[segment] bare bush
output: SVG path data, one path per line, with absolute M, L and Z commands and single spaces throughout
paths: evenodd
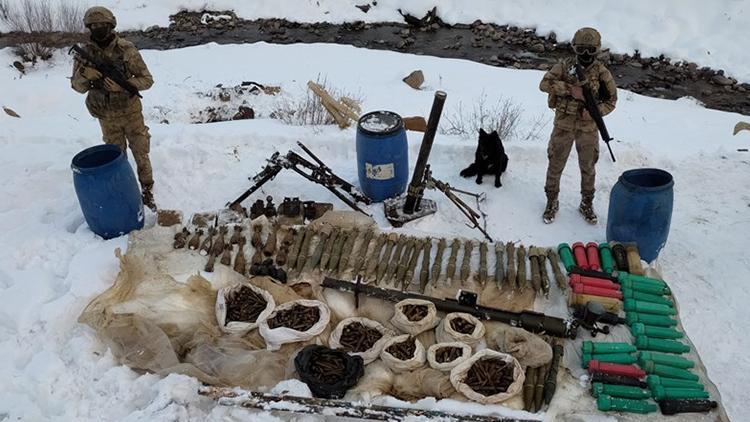
M 463 104 L 459 103 L 454 112 L 445 118 L 445 122 L 440 129 L 441 133 L 451 135 L 458 135 L 464 137 L 474 137 L 481 127 L 487 132 L 497 131 L 501 139 L 508 140 L 517 138 L 517 132 L 524 109 L 510 98 L 500 97 L 496 103 L 488 104 L 487 96 L 483 94 L 469 110 L 464 109 Z
M 23 0 L 14 5 L 7 0 L 0 0 L 0 20 L 8 27 L 10 31 L 30 33 L 63 32 L 79 33 L 84 31 L 83 18 L 86 6 L 80 2 L 60 0 L 53 4 L 50 0 Z
M 303 126 L 301 125 L 318 126 L 336 124 L 335 120 L 325 108 L 320 98 L 307 88 L 304 98 L 298 100 L 287 98 L 281 98 L 279 104 L 270 115 L 271 118 L 279 119 L 286 124 Z M 361 103 L 362 99 L 360 95 L 355 95 L 331 86 L 325 78 L 321 80 L 320 76 L 316 79 L 316 83 L 329 93 L 334 98 L 339 98 L 346 97 L 352 99 L 357 103 Z

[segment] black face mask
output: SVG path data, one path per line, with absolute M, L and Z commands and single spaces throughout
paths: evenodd
M 107 45 L 111 40 L 113 34 L 111 26 L 100 27 L 91 29 L 91 39 L 100 45 Z
M 592 64 L 595 58 L 595 54 L 584 53 L 582 54 L 576 54 L 577 60 L 582 66 L 586 67 Z

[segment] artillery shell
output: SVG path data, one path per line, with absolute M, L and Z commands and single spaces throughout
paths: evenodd
M 309 257 L 311 243 L 316 234 L 314 230 L 308 229 L 306 232 L 305 237 L 300 248 L 295 267 L 295 274 L 300 275 Z
M 541 287 L 542 291 L 547 299 L 549 298 L 550 286 L 550 281 L 547 270 L 546 265 L 546 257 L 540 247 L 539 255 L 538 256 L 540 269 L 541 281 Z
M 213 239 L 217 232 L 215 228 L 211 227 L 209 229 L 206 237 L 201 244 L 199 251 L 200 255 L 205 256 L 209 254 L 212 248 L 213 243 Z
M 471 273 L 470 263 L 473 250 L 473 242 L 470 240 L 466 240 L 464 246 L 464 253 L 461 266 L 460 279 L 462 285 L 466 283 L 470 277 Z
M 180 249 L 185 247 L 188 241 L 188 237 L 191 233 L 184 226 L 180 232 L 175 233 L 174 237 L 173 248 L 176 249 Z
M 366 231 L 362 241 L 354 259 L 353 272 L 353 276 L 359 275 L 362 271 L 367 255 L 368 248 L 374 236 L 374 232 L 375 231 L 371 230 Z
M 233 233 L 230 239 L 230 244 L 233 245 L 237 244 L 239 241 L 240 237 L 242 237 L 242 233 L 243 227 L 240 225 L 235 225 L 234 228 Z M 210 228 L 209 233 L 211 233 L 211 229 Z
M 525 410 L 530 412 L 532 410 L 534 401 L 534 396 L 537 374 L 537 368 L 527 367 L 526 372 L 526 378 L 523 385 L 523 394 L 524 410 Z
M 198 229 L 191 238 L 188 243 L 188 249 L 192 250 L 196 250 L 199 248 L 200 244 L 200 238 L 203 234 L 203 230 L 202 229 Z
M 354 246 L 359 236 L 359 230 L 355 227 L 347 239 L 343 246 L 341 257 L 339 263 L 337 274 L 344 274 L 348 268 L 349 261 L 352 257 Z
M 310 257 L 306 262 L 302 271 L 309 272 L 316 268 L 321 259 L 324 248 L 330 235 L 331 230 L 330 226 L 326 226 L 318 232 L 319 237 L 318 242 L 313 250 Z
M 221 257 L 220 263 L 228 266 L 231 264 L 232 254 L 232 249 L 231 245 L 227 244 L 223 253 Z
M 295 232 L 294 240 L 288 254 L 287 261 L 287 269 L 290 270 L 295 268 L 297 257 L 306 232 L 307 228 L 303 226 Z
M 204 266 L 204 271 L 209 272 L 213 272 L 215 264 L 216 256 L 212 254 L 208 255 L 208 260 L 205 267 Z
M 422 253 L 422 249 L 425 242 L 422 240 L 415 240 L 415 246 L 410 257 L 407 268 L 403 279 L 401 279 L 402 291 L 406 291 L 409 287 L 414 278 L 417 263 Z
M 334 244 L 331 258 L 328 263 L 328 271 L 332 273 L 336 273 L 338 268 L 344 244 L 350 235 L 348 231 L 341 230 Z
M 453 281 L 455 275 L 457 259 L 458 253 L 460 249 L 461 244 L 458 239 L 454 239 L 451 245 L 451 251 L 448 260 L 446 271 L 446 277 Z
M 389 281 L 394 278 L 397 270 L 398 264 L 401 258 L 401 256 L 408 240 L 407 236 L 401 234 L 399 237 L 396 244 L 394 253 L 389 262 L 386 273 L 383 280 L 385 281 Z
M 565 291 L 567 287 L 566 280 L 560 269 L 559 259 L 556 252 L 552 249 L 547 249 L 546 253 L 553 271 L 557 286 L 560 290 Z
M 536 247 L 532 246 L 529 250 L 529 257 L 531 272 L 531 284 L 533 289 L 538 293 L 541 289 L 541 278 L 539 261 L 536 255 L 537 251 Z
M 225 237 L 228 231 L 227 226 L 222 226 L 219 228 L 219 232 L 216 238 L 213 242 L 211 253 L 218 257 L 218 256 L 222 254 L 225 248 Z
M 432 243 L 431 238 L 427 237 L 425 240 L 423 246 L 423 252 L 421 269 L 420 274 L 420 287 L 419 291 L 423 293 L 427 284 L 429 280 L 430 262 Z
M 334 245 L 339 235 L 340 230 L 338 227 L 334 227 L 327 239 L 325 243 L 322 255 L 319 264 L 321 271 L 326 270 L 329 262 L 331 258 L 333 251 Z
M 403 281 L 410 261 L 411 256 L 415 248 L 416 244 L 416 239 L 413 237 L 409 237 L 403 253 L 397 265 L 397 270 L 396 274 L 394 278 L 394 285 L 397 286 Z
M 263 253 L 265 257 L 272 257 L 276 253 L 277 245 L 278 227 L 277 225 L 273 225 L 270 231 L 264 247 Z
M 379 263 L 378 262 L 376 277 L 376 283 L 378 284 L 383 281 L 387 271 L 394 247 L 398 241 L 399 237 L 396 233 L 390 233 L 387 238 L 385 249 Z
M 518 288 L 517 277 L 516 272 L 515 259 L 516 253 L 514 244 L 511 242 L 506 243 L 507 269 L 507 279 L 510 286 L 514 289 Z
M 482 286 L 487 282 L 487 263 L 488 245 L 486 242 L 482 242 L 479 249 L 480 253 L 479 270 L 478 275 L 479 282 Z
M 276 265 L 282 267 L 286 264 L 289 255 L 289 251 L 294 241 L 295 233 L 294 229 L 289 228 L 286 233 L 283 239 L 280 247 L 276 255 Z
M 501 242 L 495 243 L 495 252 L 496 256 L 495 269 L 495 281 L 497 284 L 498 288 L 501 288 L 505 275 L 503 258 L 504 254 L 504 245 Z
M 380 256 L 383 246 L 386 242 L 387 236 L 385 233 L 381 233 L 377 238 L 374 246 L 373 251 L 368 257 L 365 268 L 365 280 L 372 280 L 375 275 L 379 261 Z
M 526 275 L 526 250 L 524 246 L 520 245 L 517 250 L 517 269 L 516 284 L 518 288 L 526 288 L 529 282 Z
M 263 229 L 262 225 L 258 224 L 257 224 L 252 227 L 253 230 L 253 234 L 251 240 L 251 244 L 254 248 L 259 249 L 257 248 L 262 248 L 263 243 L 262 240 L 262 229 Z
M 432 266 L 431 272 L 431 276 L 432 286 L 436 287 L 441 273 L 442 267 L 442 261 L 445 250 L 447 246 L 447 241 L 442 237 L 438 242 L 435 260 Z
M 238 250 L 235 256 L 234 263 L 233 267 L 235 271 L 245 276 L 246 270 L 246 261 L 244 253 L 245 239 L 241 235 L 237 242 Z

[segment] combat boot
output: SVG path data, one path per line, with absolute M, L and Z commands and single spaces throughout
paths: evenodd
M 545 224 L 549 224 L 553 222 L 559 209 L 558 192 L 547 192 L 547 203 L 545 209 L 543 213 L 543 220 Z
M 587 192 L 586 193 L 582 193 L 582 197 L 580 205 L 579 210 L 581 214 L 587 222 L 593 225 L 597 224 L 598 220 L 593 208 L 593 204 L 594 194 Z
M 142 188 L 142 199 L 143 205 L 155 212 L 157 211 L 157 209 L 152 191 L 152 185 L 144 185 Z

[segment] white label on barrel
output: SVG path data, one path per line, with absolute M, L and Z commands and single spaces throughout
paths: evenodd
M 388 180 L 394 178 L 395 174 L 394 167 L 393 163 L 374 165 L 369 163 L 365 163 L 366 167 L 366 174 L 367 178 L 377 180 Z

